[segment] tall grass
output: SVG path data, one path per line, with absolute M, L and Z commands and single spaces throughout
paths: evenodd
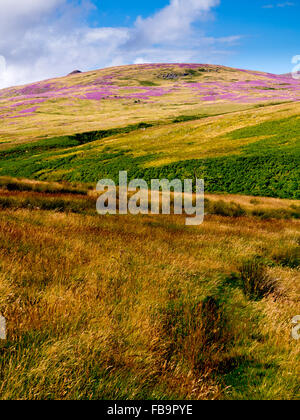
M 279 251 L 290 248 L 299 234 L 299 221 L 282 219 L 264 220 L 250 216 L 234 217 L 207 215 L 204 224 L 197 228 L 185 228 L 184 216 L 99 216 L 84 209 L 74 213 L 66 205 L 57 212 L 58 200 L 88 201 L 88 197 L 30 192 L 6 192 L 6 198 L 13 200 L 40 199 L 47 203 L 54 199 L 55 208 L 35 209 L 18 206 L 0 210 L 0 313 L 7 318 L 8 340 L 0 345 L 0 399 L 39 399 L 244 399 L 297 399 L 297 377 L 295 369 L 298 355 L 297 343 L 290 340 L 290 320 L 297 314 L 299 290 L 298 270 L 280 262 Z M 264 291 L 265 272 L 259 266 L 245 265 L 239 275 L 248 285 L 244 289 L 233 287 L 230 273 L 238 272 L 241 262 L 261 252 L 266 261 L 275 261 L 267 269 L 268 277 L 277 279 L 278 287 L 285 291 L 275 299 L 270 290 Z
M 64 184 L 34 181 L 5 177 L 0 177 L 0 208 L 4 209 L 15 208 L 24 208 L 48 210 L 79 212 L 85 213 L 87 212 L 94 213 L 96 205 L 96 200 L 99 195 L 93 188 L 93 184 Z M 241 205 L 238 201 L 240 197 L 236 196 L 236 201 L 226 201 L 219 199 L 211 199 L 205 198 L 205 213 L 234 218 L 254 216 L 263 220 L 274 219 L 299 219 L 300 215 L 300 207 L 296 205 L 287 206 L 286 202 L 282 201 L 282 207 L 277 202 L 275 207 L 260 206 L 265 203 L 263 198 L 258 202 L 252 198 L 249 202 L 252 206 Z M 174 211 L 174 193 L 170 193 L 170 209 L 173 214 Z M 151 195 L 149 192 L 148 203 L 150 213 L 151 211 Z M 159 203 L 161 213 L 162 211 L 162 196 L 160 194 Z M 119 191 L 117 187 L 117 209 L 119 205 Z M 129 198 L 134 194 L 129 192 L 128 196 Z M 195 207 L 195 196 L 192 203 Z M 256 209 L 255 205 L 261 205 Z
M 263 263 L 257 258 L 253 258 L 244 262 L 241 266 L 240 271 L 241 276 L 242 288 L 246 296 L 250 299 L 254 300 L 258 300 L 263 298 L 274 292 L 276 287 L 276 283 L 269 276 Z
M 87 188 L 80 188 L 72 186 L 59 184 L 55 183 L 41 182 L 37 182 L 25 180 L 16 179 L 8 177 L 0 177 L 0 190 L 2 189 L 10 191 L 30 191 L 42 193 L 51 193 L 70 194 L 87 195 Z

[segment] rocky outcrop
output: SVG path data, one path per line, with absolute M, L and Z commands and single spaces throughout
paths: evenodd
M 68 74 L 68 76 L 73 75 L 79 74 L 83 72 L 79 70 L 76 70 L 72 71 L 72 72 Z

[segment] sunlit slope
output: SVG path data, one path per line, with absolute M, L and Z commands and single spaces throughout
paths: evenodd
M 99 131 L 71 136 L 58 137 L 7 147 L 0 152 L 0 175 L 6 175 L 47 180 L 63 180 L 95 183 L 102 177 L 113 177 L 117 182 L 119 170 L 128 170 L 130 178 L 142 177 L 148 180 L 155 178 L 192 178 L 196 176 L 205 178 L 207 191 L 247 194 L 265 196 L 299 199 L 300 191 L 299 187 L 300 173 L 299 135 L 300 131 L 299 104 L 286 104 L 233 113 L 186 122 L 129 125 L 125 128 Z
M 15 141 L 29 141 L 36 138 L 118 127 L 143 121 L 156 121 L 168 118 L 175 118 L 181 115 L 216 114 L 254 107 L 256 104 L 295 101 L 300 99 L 300 83 L 290 77 L 202 64 L 152 64 L 111 68 L 54 79 L 19 87 L 0 90 L 0 142 Z
M 123 67 L 76 75 L 21 88 L 14 88 L 1 91 L 2 101 L 10 104 L 10 113 L 0 115 L 0 175 L 5 175 L 49 180 L 96 183 L 100 178 L 109 176 L 117 180 L 119 170 L 128 170 L 130 178 L 142 177 L 148 180 L 163 177 L 172 178 L 205 177 L 207 191 L 266 196 L 296 199 L 300 199 L 300 150 L 299 141 L 300 125 L 299 82 L 285 76 L 278 76 L 214 66 L 188 65 L 148 65 Z M 22 94 L 31 105 L 14 106 Z M 39 104 L 32 109 L 35 100 L 40 100 Z

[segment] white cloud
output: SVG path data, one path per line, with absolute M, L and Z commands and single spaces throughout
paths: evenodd
M 0 88 L 12 85 L 63 75 L 75 69 L 88 70 L 107 66 L 133 63 L 154 62 L 210 61 L 228 52 L 228 47 L 240 39 L 236 36 L 221 38 L 206 37 L 202 31 L 194 27 L 194 23 L 205 20 L 209 12 L 219 4 L 220 0 L 171 0 L 167 6 L 148 18 L 139 17 L 132 27 L 89 27 L 86 17 L 95 6 L 88 0 L 18 0 L 0 0 L 1 7 L 0 24 L 0 56 L 5 57 L 0 60 Z M 222 51 L 217 49 L 223 44 Z
M 283 3 L 272 4 L 261 6 L 265 9 L 284 8 L 289 7 L 294 7 L 295 5 L 295 3 L 289 2 L 285 2 Z
M 201 18 L 206 13 L 219 4 L 219 0 L 171 0 L 170 4 L 153 16 L 144 19 L 140 17 L 137 19 L 136 24 L 137 36 L 143 40 L 149 41 L 152 43 L 173 42 L 182 39 L 183 36 L 191 33 L 191 24 Z
M 21 17 L 31 17 L 47 13 L 54 8 L 64 3 L 64 0 L 46 0 L 48 1 L 40 0 L 1 0 L 1 16 L 0 14 L 1 23 L 5 22 L 8 19 L 17 20 Z
M 6 37 L 10 37 L 20 33 L 31 26 L 50 13 L 56 8 L 64 4 L 66 0 L 0 0 L 1 9 L 0 18 L 0 35 Z

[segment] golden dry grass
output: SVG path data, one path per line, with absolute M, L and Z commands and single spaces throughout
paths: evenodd
M 232 218 L 209 215 L 201 227 L 185 228 L 183 216 L 99 216 L 95 214 L 19 209 L 0 210 L 0 311 L 8 319 L 8 341 L 0 344 L 0 399 L 132 399 L 136 398 L 237 399 L 298 399 L 299 343 L 291 339 L 291 319 L 299 313 L 300 276 L 296 265 L 293 269 L 284 258 L 290 250 L 299 249 L 300 224 L 298 220 L 262 220 L 251 217 Z M 249 300 L 235 283 L 242 261 L 260 257 L 267 273 L 276 283 L 276 291 L 259 301 Z M 39 193 L 21 192 L 11 194 L 18 198 Z M 239 198 L 246 205 L 249 198 Z M 39 194 L 44 200 L 48 194 Z M 277 207 L 277 201 L 270 203 Z

